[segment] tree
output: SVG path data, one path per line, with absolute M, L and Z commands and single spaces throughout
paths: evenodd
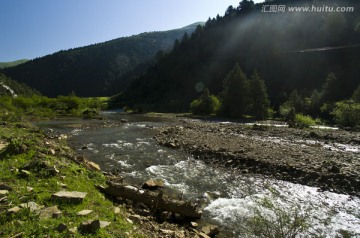
M 262 80 L 258 72 L 256 70 L 253 75 L 251 77 L 249 85 L 250 85 L 250 95 L 251 99 L 250 108 L 250 114 L 254 116 L 259 119 L 263 119 L 267 117 L 270 104 L 270 102 L 268 98 L 267 89 L 264 80 Z
M 194 100 L 190 105 L 190 110 L 193 114 L 202 115 L 210 115 L 216 113 L 220 107 L 220 102 L 218 98 L 213 95 L 212 94 L 211 96 L 209 91 L 206 87 L 202 94 L 199 98 Z
M 319 117 L 318 116 L 320 112 L 320 108 L 321 94 L 315 89 L 312 93 L 310 99 L 309 105 L 308 107 L 308 111 L 310 114 L 311 115 L 315 117 Z
M 242 117 L 246 111 L 248 106 L 249 102 L 248 94 L 249 88 L 248 82 L 246 76 L 240 67 L 238 62 L 232 69 L 226 77 L 224 81 L 223 87 L 223 91 L 221 92 L 222 106 L 222 112 L 225 116 L 236 117 Z
M 333 103 L 337 101 L 341 98 L 341 94 L 340 89 L 341 91 L 340 83 L 341 83 L 336 77 L 334 73 L 329 73 L 329 74 L 327 77 L 322 89 L 322 102 L 325 103 Z
M 355 102 L 358 103 L 360 103 L 360 83 L 359 85 L 355 91 L 354 92 L 351 99 Z
M 350 101 L 340 101 L 335 104 L 335 107 L 331 114 L 333 117 L 334 115 L 335 122 L 339 125 L 343 127 L 354 127 L 352 128 L 360 127 L 360 103 L 354 103 Z

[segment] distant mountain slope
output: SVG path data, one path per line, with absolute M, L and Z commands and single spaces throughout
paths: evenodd
M 0 97 L 3 96 L 7 95 L 8 96 L 25 95 L 29 95 L 40 94 L 37 91 L 32 89 L 26 85 L 22 83 L 19 83 L 15 81 L 10 79 L 4 75 L 2 74 L 0 74 Z
M 15 66 L 22 64 L 28 61 L 27 59 L 23 59 L 19 60 L 10 62 L 0 62 L 0 69 L 2 69 Z
M 179 43 L 170 54 L 164 56 L 142 76 L 132 82 L 127 92 L 113 99 L 113 106 L 120 106 L 125 105 L 145 107 L 149 110 L 166 111 L 187 111 L 190 101 L 202 94 L 196 90 L 197 83 L 201 83 L 210 89 L 211 93 L 217 94 L 222 90 L 223 79 L 237 62 L 249 77 L 256 69 L 265 81 L 269 91 L 269 95 L 273 105 L 279 105 L 285 93 L 289 94 L 292 90 L 297 89 L 301 92 L 308 93 L 316 88 L 320 89 L 327 75 L 332 71 L 342 83 L 341 93 L 343 97 L 349 96 L 360 82 L 360 11 L 360 1 L 356 0 L 311 1 L 307 0 L 275 0 L 257 4 L 247 0 L 243 0 L 237 8 L 229 7 L 223 17 L 218 16 L 207 21 L 204 27 L 199 28 L 188 38 Z M 328 12 L 324 11 L 314 12 L 291 12 L 288 7 L 308 7 L 317 6 L 321 10 L 324 4 L 329 7 L 353 7 L 355 12 Z M 286 7 L 285 12 L 269 12 L 269 5 Z
M 137 35 L 117 39 L 93 45 L 62 51 L 43 57 L 32 60 L 16 67 L 8 68 L 1 70 L 4 74 L 19 82 L 23 82 L 38 90 L 43 94 L 47 96 L 67 95 L 73 91 L 79 96 L 102 96 L 111 94 L 125 89 L 132 77 L 142 74 L 148 66 L 155 62 L 155 55 L 160 50 L 167 51 L 172 48 L 176 39 L 181 39 L 185 32 L 189 34 L 195 30 L 197 24 L 193 24 L 183 28 L 168 31 L 144 33 Z

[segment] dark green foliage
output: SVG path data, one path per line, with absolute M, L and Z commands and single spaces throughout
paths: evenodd
M 224 81 L 223 90 L 220 95 L 221 95 L 222 105 L 222 114 L 226 116 L 235 117 L 242 117 L 247 111 L 250 100 L 249 95 L 249 83 L 244 73 L 240 67 L 237 63 L 226 77 Z
M 354 92 L 351 98 L 354 102 L 359 103 L 360 103 L 360 84 Z
M 334 73 L 330 73 L 327 77 L 322 89 L 322 100 L 324 103 L 335 102 L 341 99 L 342 88 L 341 81 L 337 79 L 337 78 Z
M 250 1 L 242 1 L 239 7 L 229 7 L 223 17 L 209 18 L 204 27 L 198 29 L 184 42 L 178 41 L 172 52 L 161 59 L 142 76 L 130 83 L 129 90 L 117 99 L 118 104 L 150 104 L 154 110 L 163 110 L 168 107 L 169 102 L 177 99 L 177 109 L 187 111 L 189 103 L 198 96 L 194 88 L 200 78 L 213 94 L 219 94 L 222 90 L 223 80 L 237 61 L 246 74 L 257 69 L 265 81 L 268 89 L 269 99 L 276 108 L 284 103 L 283 92 L 290 93 L 296 89 L 304 97 L 311 97 L 311 93 L 315 88 L 320 89 L 324 82 L 324 78 L 332 71 L 341 84 L 340 93 L 335 95 L 336 100 L 348 98 L 359 83 L 360 71 L 360 48 L 358 44 L 360 40 L 360 34 L 354 30 L 360 15 L 357 11 L 353 13 L 332 14 L 324 12 L 314 14 L 289 12 L 278 14 L 261 13 L 262 6 L 269 3 L 254 4 Z M 288 6 L 302 6 L 323 5 L 321 1 L 304 1 L 282 0 L 279 4 Z M 330 6 L 338 4 L 360 8 L 360 2 L 353 0 L 339 0 L 326 3 Z M 303 107 L 300 112 L 308 114 L 305 110 L 308 105 L 303 102 Z M 325 48 L 333 45 L 336 48 Z
M 250 108 L 249 113 L 258 119 L 262 119 L 267 118 L 270 105 L 270 102 L 268 98 L 267 89 L 264 80 L 262 80 L 258 72 L 256 70 L 252 76 L 251 75 L 249 86 L 250 84 L 250 92 L 249 90 L 250 98 Z
M 345 127 L 360 128 L 360 103 L 356 103 L 349 101 L 340 101 L 335 104 L 335 107 L 331 114 L 333 115 L 336 123 L 340 126 Z
M 190 112 L 197 115 L 209 115 L 214 114 L 219 110 L 220 106 L 220 102 L 218 98 L 213 95 L 212 94 L 211 96 L 209 91 L 206 87 L 205 89 L 200 97 L 192 102 L 190 106 Z
M 143 33 L 129 37 L 125 37 L 93 45 L 59 52 L 43 57 L 32 60 L 14 67 L 1 70 L 8 76 L 19 82 L 23 82 L 38 90 L 44 95 L 54 97 L 61 95 L 68 95 L 72 90 L 79 96 L 83 96 L 87 97 L 112 95 L 126 89 L 131 79 L 144 73 L 148 67 L 155 62 L 156 55 L 159 50 L 166 52 L 170 50 L 175 39 L 181 39 L 185 33 L 191 34 L 196 28 L 198 24 L 194 24 L 183 28 L 175 30 L 160 32 Z
M 0 73 L 0 96 L 6 95 L 10 95 L 10 96 L 14 93 L 17 95 L 35 95 L 40 93 L 32 89 L 26 85 L 22 83 L 19 83 L 11 79 Z
M 315 89 L 312 93 L 309 99 L 308 104 L 308 110 L 307 110 L 309 114 L 315 117 L 318 117 L 320 112 L 321 98 L 321 94 Z

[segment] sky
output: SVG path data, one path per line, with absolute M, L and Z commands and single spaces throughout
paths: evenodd
M 169 30 L 183 27 L 199 21 L 205 21 L 210 17 L 223 16 L 228 6 L 238 7 L 240 0 L 0 0 L 0 62 L 7 62 L 22 59 L 32 59 L 59 51 L 102 42 L 125 36 L 129 36 L 145 32 Z

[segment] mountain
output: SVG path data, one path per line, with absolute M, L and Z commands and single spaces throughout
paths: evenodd
M 147 67 L 155 62 L 156 54 L 160 51 L 167 51 L 172 48 L 175 40 L 180 38 L 186 33 L 190 34 L 195 29 L 197 25 L 203 23 L 197 23 L 179 29 L 160 32 L 152 32 L 126 37 L 116 39 L 102 43 L 92 45 L 58 52 L 50 55 L 32 60 L 20 65 L 2 70 L 4 74 L 19 82 L 23 82 L 39 91 L 44 95 L 54 97 L 58 95 L 67 95 L 73 91 L 79 96 L 106 96 L 125 89 L 132 78 L 141 74 L 146 71 Z
M 126 92 L 113 98 L 112 103 L 114 107 L 128 106 L 144 108 L 148 110 L 165 111 L 188 111 L 189 103 L 201 94 L 194 86 L 203 84 L 214 94 L 218 94 L 222 91 L 223 80 L 237 62 L 249 77 L 256 69 L 265 81 L 272 104 L 276 106 L 283 102 L 284 95 L 288 95 L 295 89 L 304 94 L 309 94 L 315 89 L 320 90 L 328 74 L 332 71 L 342 83 L 341 92 L 343 98 L 348 97 L 360 82 L 360 26 L 359 1 L 355 0 L 322 1 L 318 0 L 275 0 L 257 4 L 247 0 L 243 0 L 237 8 L 229 7 L 223 17 L 218 16 L 207 21 L 204 27 L 198 27 L 191 36 L 183 38 L 181 42 L 177 42 L 172 52 L 161 57 L 157 63 L 148 69 L 146 73 L 132 82 Z M 285 6 L 283 12 L 270 12 L 270 6 Z M 340 5 L 339 11 L 352 7 L 354 12 L 335 12 Z M 324 9 L 325 4 L 329 9 L 335 9 L 333 13 Z
M 10 62 L 0 62 L 0 69 L 8 68 L 9 67 L 13 67 L 24 63 L 28 61 L 27 59 L 23 59 L 19 60 Z

